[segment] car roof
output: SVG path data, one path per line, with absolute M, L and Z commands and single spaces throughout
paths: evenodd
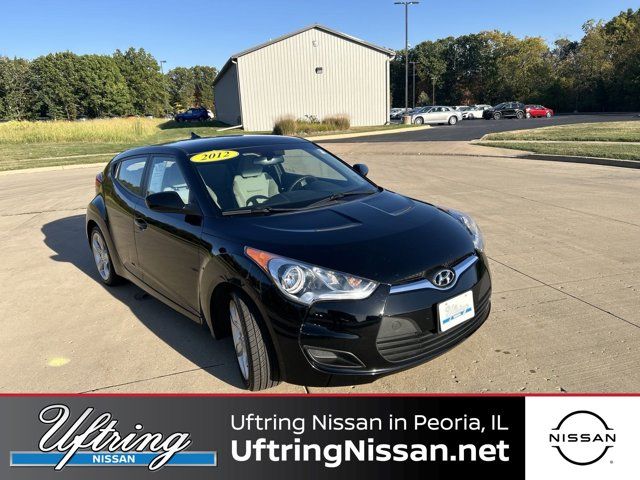
M 152 145 L 140 147 L 125 151 L 119 155 L 145 154 L 159 148 L 166 150 L 171 149 L 179 150 L 188 155 L 211 150 L 239 148 L 257 146 L 280 145 L 292 145 L 310 143 L 306 140 L 301 138 L 278 135 L 225 135 L 227 136 L 209 137 L 182 140 L 164 144 Z

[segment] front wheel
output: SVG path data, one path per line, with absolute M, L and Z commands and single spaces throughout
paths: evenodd
M 532 116 L 530 112 L 527 112 L 526 114 L 526 118 L 531 118 Z
M 422 117 L 418 117 L 414 120 L 414 124 L 419 125 L 425 124 L 424 123 L 424 119 Z
M 449 126 L 450 125 L 454 125 L 457 124 L 458 120 L 459 119 L 455 116 L 451 116 L 448 121 Z
M 122 279 L 116 273 L 114 269 L 112 260 L 109 252 L 108 247 L 103 235 L 98 227 L 94 227 L 91 233 L 91 248 L 96 266 L 101 279 L 103 283 L 110 286 L 118 283 Z
M 524 113 L 522 111 L 518 111 L 516 114 L 516 118 L 519 119 L 523 119 L 524 117 Z
M 493 115 L 493 119 L 495 120 L 499 120 L 501 118 L 501 114 L 499 112 L 495 112 Z
M 275 386 L 280 382 L 275 379 L 274 371 L 267 346 L 260 326 L 256 320 L 256 316 L 245 301 L 237 293 L 232 293 L 229 303 L 229 312 L 232 336 L 241 377 L 246 388 L 252 391 L 267 389 Z
M 552 115 L 551 112 L 547 112 L 546 115 L 547 118 L 551 118 Z

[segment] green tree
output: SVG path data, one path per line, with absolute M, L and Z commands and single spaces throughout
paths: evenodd
M 181 111 L 193 105 L 195 94 L 195 85 L 193 72 L 190 68 L 178 67 L 171 70 L 167 73 L 167 83 L 168 87 L 169 101 L 174 111 Z
M 113 56 L 119 69 L 127 84 L 134 113 L 143 115 L 147 114 L 162 115 L 166 107 L 168 96 L 165 80 L 160 71 L 160 66 L 154 57 L 143 49 L 130 48 L 124 52 L 117 49 Z
M 11 59 L 4 57 L 0 57 L 0 118 L 16 120 L 23 120 L 29 115 L 30 103 L 30 92 L 28 83 L 29 73 L 29 61 L 17 58 Z
M 77 72 L 80 79 L 78 94 L 80 109 L 84 115 L 91 117 L 114 116 L 120 116 L 133 112 L 133 106 L 130 100 L 129 91 L 126 81 L 113 57 L 102 55 L 85 55 L 78 58 Z
M 217 70 L 215 67 L 203 66 L 195 66 L 190 69 L 193 73 L 194 83 L 194 105 L 203 106 L 209 109 L 214 109 L 214 90 L 213 83 L 217 75 Z
M 31 62 L 29 76 L 29 88 L 32 93 L 32 111 L 34 116 L 73 120 L 77 117 L 79 106 L 78 90 L 79 80 L 76 69 L 78 61 L 78 56 L 70 52 L 62 52 L 39 57 Z

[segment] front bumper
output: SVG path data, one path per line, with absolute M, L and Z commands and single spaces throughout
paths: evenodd
M 389 285 L 381 285 L 368 299 L 358 300 L 317 302 L 305 311 L 296 332 L 281 328 L 274 328 L 276 339 L 283 378 L 289 382 L 314 386 L 340 385 L 371 382 L 379 377 L 423 363 L 445 352 L 461 342 L 478 329 L 487 318 L 490 312 L 491 280 L 485 254 L 479 253 L 477 261 L 458 276 L 453 287 L 445 290 L 430 288 L 410 289 L 394 288 L 392 293 Z M 475 316 L 459 325 L 445 332 L 440 331 L 437 313 L 437 304 L 471 290 L 473 294 Z M 309 349 L 345 352 L 357 358 L 357 365 L 347 366 L 331 366 L 317 361 L 308 353 Z M 291 316 L 301 312 L 297 306 L 290 305 L 288 310 L 289 323 L 292 327 Z M 270 316 L 272 325 L 283 325 L 284 319 L 281 313 L 276 319 Z

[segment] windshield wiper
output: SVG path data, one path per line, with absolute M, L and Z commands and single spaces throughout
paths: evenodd
M 329 196 L 307 205 L 306 209 L 307 208 L 317 206 L 332 202 L 349 196 L 364 195 L 370 195 L 378 192 L 375 190 L 373 191 L 369 190 L 364 191 L 337 192 Z
M 300 209 L 296 208 L 287 208 L 264 206 L 266 207 L 259 207 L 250 209 L 242 208 L 235 209 L 223 211 L 222 214 L 224 216 L 228 216 L 250 214 L 264 214 L 286 212 L 296 211 Z

